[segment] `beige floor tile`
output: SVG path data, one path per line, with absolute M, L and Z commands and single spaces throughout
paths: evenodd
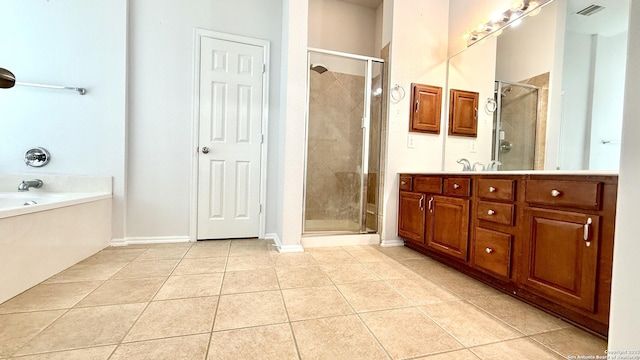
M 274 324 L 287 322 L 288 319 L 280 291 L 266 291 L 240 294 L 226 295 L 221 295 L 214 325 L 214 331 Z
M 378 276 L 368 269 L 363 265 L 359 263 L 349 263 L 345 264 L 327 264 L 320 266 L 335 284 L 368 281 L 372 281 L 381 280 Z
M 319 264 L 339 264 L 356 263 L 359 261 L 346 251 L 341 249 L 336 249 L 334 250 L 330 250 L 320 251 L 318 250 L 310 252 L 310 253 L 317 262 Z
M 123 279 L 110 280 L 106 281 L 98 288 L 81 301 L 77 306 L 79 307 L 84 306 L 109 305 L 132 303 L 138 303 L 149 302 L 164 282 L 166 278 L 162 277 L 159 278 Z
M 102 281 L 93 281 L 89 282 L 81 282 L 61 283 L 41 284 L 37 285 L 32 288 L 0 305 L 0 314 L 20 312 L 62 309 L 67 309 L 72 307 L 86 296 L 92 291 L 102 284 Z
M 441 280 L 446 281 L 450 277 L 456 275 L 457 271 L 438 262 L 429 258 L 423 257 L 425 258 L 413 259 L 406 259 L 400 261 L 403 265 L 412 271 L 432 281 Z
M 482 360 L 510 360 L 514 359 L 523 360 L 559 360 L 564 359 L 563 357 L 534 341 L 529 339 L 523 338 L 491 344 L 473 348 L 470 350 L 473 352 Z
M 331 285 L 331 281 L 324 271 L 318 266 L 310 266 L 306 267 L 299 267 L 275 268 L 281 289 L 305 287 L 313 287 Z
M 134 261 L 125 266 L 112 277 L 114 279 L 137 278 L 165 277 L 169 276 L 180 260 L 152 260 L 150 261 Z
M 13 314 L 0 315 L 0 357 L 8 357 L 14 354 L 17 350 L 31 339 L 37 334 L 52 323 L 62 315 L 64 314 L 65 310 L 59 310 L 55 311 L 48 311 Z
M 263 359 L 285 360 L 288 359 L 298 359 L 296 348 L 289 324 L 274 325 L 232 330 L 216 332 L 212 333 L 208 356 L 208 360 Z
M 230 246 L 229 256 L 250 256 L 265 255 L 269 255 L 270 249 L 266 244 L 248 245 L 239 245 L 237 246 L 232 244 L 231 248 Z
M 245 239 L 234 239 L 230 241 L 231 246 L 252 246 L 265 245 L 269 245 L 273 244 L 273 241 L 264 239 L 254 238 L 247 238 Z
M 476 297 L 481 297 L 492 296 L 501 294 L 499 291 L 467 276 L 457 272 L 446 278 L 441 278 L 435 279 L 431 277 L 426 278 L 440 285 L 462 299 L 472 299 Z
M 80 264 L 95 264 L 115 262 L 129 262 L 135 260 L 139 256 L 147 250 L 145 249 L 122 249 L 117 251 L 105 249 L 82 261 Z
M 346 251 L 359 261 L 362 262 L 374 262 L 387 261 L 391 260 L 390 257 L 376 249 L 379 247 L 377 246 L 358 246 L 344 247 L 343 249 Z
M 411 304 L 382 281 L 370 281 L 364 282 L 344 284 L 340 284 L 336 285 L 342 294 L 357 312 L 371 311 L 389 309 L 408 306 Z
M 279 289 L 277 276 L 274 268 L 267 268 L 267 269 L 233 272 L 229 272 L 225 273 L 221 292 L 223 294 L 230 294 L 261 291 L 275 290 Z
M 275 266 L 275 261 L 273 257 L 268 255 L 258 255 L 254 256 L 245 256 L 229 257 L 227 263 L 226 271 L 239 271 L 256 270 L 269 268 Z
M 181 275 L 196 274 L 211 273 L 224 272 L 227 260 L 227 257 L 216 257 L 214 258 L 205 258 L 183 259 L 174 270 L 173 275 Z
M 13 359 L 26 360 L 107 360 L 111 354 L 112 354 L 116 347 L 114 344 L 109 346 L 104 346 L 73 350 L 58 352 L 40 354 L 21 356 Z
M 110 360 L 199 360 L 205 360 L 209 338 L 209 334 L 199 334 L 201 335 L 183 336 L 170 338 L 130 343 L 121 344 L 114 353 Z
M 551 349 L 559 353 L 564 357 L 581 355 L 586 356 L 603 356 L 607 347 L 607 342 L 604 340 L 574 327 L 564 329 L 531 336 L 531 338 L 541 343 Z
M 196 297 L 214 296 L 219 295 L 221 287 L 223 275 L 222 273 L 216 273 L 212 274 L 198 274 L 190 275 L 170 276 L 159 291 L 154 298 L 154 300 L 163 300 Z
M 462 345 L 416 308 L 405 308 L 360 314 L 360 317 L 387 351 L 394 359 L 415 357 L 463 348 Z
M 170 247 L 150 247 L 143 253 L 134 260 L 136 261 L 157 260 L 180 259 L 184 256 L 189 249 L 189 247 L 181 246 L 172 246 Z
M 50 326 L 35 337 L 17 352 L 22 355 L 61 350 L 68 350 L 86 347 L 115 344 L 122 340 L 144 308 L 145 304 L 124 304 L 107 306 L 71 309 Z
M 423 305 L 448 301 L 455 301 L 460 299 L 449 291 L 432 282 L 425 279 L 409 279 L 403 278 L 401 279 L 391 279 L 384 281 L 389 285 L 410 301 L 413 305 Z
M 317 263 L 311 254 L 304 252 L 300 253 L 287 253 L 279 254 L 275 255 L 275 267 L 290 267 L 309 266 L 313 266 L 317 265 Z
M 425 258 L 425 256 L 421 254 L 406 247 L 380 247 L 378 250 L 390 257 L 397 260 L 404 259 L 410 259 Z
M 385 352 L 357 317 L 353 315 L 309 320 L 291 323 L 300 354 L 302 359 L 388 359 Z
M 569 323 L 563 321 L 553 316 L 543 312 L 519 300 L 513 298 L 507 295 L 497 295 L 495 296 L 482 297 L 470 299 L 469 301 L 479 307 L 525 334 L 530 335 L 571 327 Z
M 472 305 L 462 301 L 452 301 L 421 306 L 421 308 L 428 316 L 456 338 L 460 342 L 467 347 L 480 345 L 522 337 L 523 335 L 505 324 L 494 318 Z
M 394 261 L 382 261 L 378 262 L 368 262 L 363 264 L 372 271 L 382 279 L 397 279 L 411 277 L 415 277 L 413 272 L 405 267 L 399 263 Z
M 353 310 L 334 286 L 327 286 L 323 287 L 303 288 L 283 290 L 282 293 L 290 320 L 294 321 L 342 315 L 353 314 Z
M 231 240 L 221 240 L 215 239 L 213 240 L 198 240 L 197 242 L 193 243 L 192 248 L 195 247 L 205 246 L 216 247 L 224 247 L 229 248 L 231 244 Z
M 106 280 L 108 279 L 118 272 L 128 264 L 127 262 L 117 262 L 113 263 L 83 264 L 77 264 L 67 269 L 45 281 L 45 283 L 79 282 L 84 281 L 95 281 Z
M 449 352 L 423 357 L 416 358 L 415 360 L 421 359 L 426 360 L 478 360 L 480 359 L 471 352 L 472 351 L 466 350 L 456 350 L 458 351 Z
M 201 258 L 220 257 L 224 257 L 228 256 L 229 250 L 229 246 L 211 246 L 207 245 L 199 246 L 194 245 L 190 249 L 185 255 L 183 259 Z
M 124 341 L 127 342 L 156 339 L 166 337 L 198 334 L 211 331 L 211 327 L 215 314 L 218 297 L 202 297 L 200 298 L 194 298 L 160 301 L 150 303 L 126 337 Z

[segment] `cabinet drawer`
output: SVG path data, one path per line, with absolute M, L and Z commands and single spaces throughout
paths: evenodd
M 583 209 L 592 209 L 597 210 L 600 208 L 601 190 L 602 184 L 598 182 L 568 181 L 556 180 L 527 180 L 525 192 L 525 201 L 529 203 L 545 205 L 571 207 Z
M 499 179 L 478 179 L 478 196 L 483 199 L 496 200 L 513 201 L 515 192 L 514 189 L 515 180 Z
M 512 204 L 499 203 L 483 201 L 478 201 L 477 211 L 476 215 L 478 219 L 484 220 L 506 225 L 513 225 L 514 221 L 514 205 Z
M 440 177 L 417 176 L 413 178 L 413 191 L 417 192 L 438 194 L 442 194 L 442 185 L 443 179 Z
M 470 196 L 471 190 L 471 178 L 445 178 L 444 181 L 444 194 L 448 195 L 461 196 Z
M 400 178 L 399 189 L 402 191 L 412 191 L 412 177 L 410 176 L 400 176 Z
M 510 274 L 511 252 L 511 235 L 478 227 L 476 229 L 474 251 L 474 262 L 477 267 L 486 270 L 509 279 Z

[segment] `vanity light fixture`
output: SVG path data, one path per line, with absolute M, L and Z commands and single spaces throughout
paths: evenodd
M 491 35 L 498 36 L 502 33 L 503 29 L 509 26 L 517 26 L 525 16 L 534 16 L 540 13 L 542 7 L 552 2 L 554 0 L 514 0 L 510 8 L 502 12 L 495 13 L 488 22 L 479 25 L 474 29 L 465 33 L 463 37 L 468 47 L 475 43 L 480 41 Z

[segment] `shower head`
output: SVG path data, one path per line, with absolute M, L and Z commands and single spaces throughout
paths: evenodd
M 318 73 L 319 74 L 321 74 L 329 70 L 328 69 L 326 66 L 325 66 L 321 64 L 311 64 L 310 69 Z

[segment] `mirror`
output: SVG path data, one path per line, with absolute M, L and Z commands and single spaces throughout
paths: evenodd
M 518 26 L 509 26 L 498 36 L 490 36 L 450 58 L 448 66 L 448 89 L 462 89 L 479 93 L 478 123 L 478 138 L 446 137 L 444 171 L 462 170 L 456 160 L 463 158 L 486 165 L 492 160 L 500 161 L 499 170 L 617 170 L 619 161 L 629 9 L 629 0 L 599 0 L 595 9 L 591 0 L 554 0 L 546 5 L 538 15 L 523 18 Z M 474 23 L 465 25 L 474 29 Z M 450 19 L 460 14 L 452 13 Z M 450 33 L 451 37 L 463 35 Z M 499 12 L 505 9 L 492 9 Z
M 14 74 L 9 71 L 9 70 L 2 68 L 0 68 L 0 88 L 11 88 L 16 85 L 15 84 L 16 82 Z

